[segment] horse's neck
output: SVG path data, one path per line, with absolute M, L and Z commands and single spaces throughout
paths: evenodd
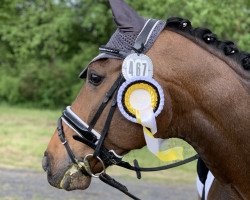
M 240 137 L 233 137 L 233 134 L 237 132 L 230 131 L 230 135 L 221 125 L 215 121 L 208 115 L 201 110 L 198 109 L 179 117 L 176 124 L 179 124 L 174 128 L 177 129 L 176 136 L 182 138 L 191 144 L 199 154 L 213 174 L 218 179 L 225 184 L 232 184 L 239 193 L 246 194 L 248 193 L 247 199 L 249 199 L 249 163 L 248 159 L 249 153 L 247 152 L 248 140 L 246 137 L 244 142 Z
M 190 143 L 196 150 L 216 177 L 224 183 L 232 183 L 240 193 L 250 196 L 249 175 L 246 171 L 250 164 L 248 158 L 250 147 L 248 136 L 250 128 L 250 110 L 248 108 L 250 104 L 248 91 L 241 83 L 235 72 L 228 67 L 223 61 L 212 55 L 197 45 L 180 35 L 167 31 L 161 36 L 155 46 L 158 51 L 154 54 L 154 48 L 149 52 L 155 60 L 153 61 L 158 65 L 155 71 L 155 76 L 165 88 L 165 93 L 168 93 L 170 97 L 166 102 L 171 102 L 172 110 L 172 120 L 166 132 L 166 136 L 180 137 Z

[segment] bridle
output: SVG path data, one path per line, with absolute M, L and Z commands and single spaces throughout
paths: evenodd
M 141 179 L 141 172 L 157 171 L 164 170 L 179 166 L 195 160 L 199 157 L 197 154 L 194 156 L 179 162 L 160 167 L 148 168 L 141 168 L 136 160 L 134 160 L 134 166 L 130 165 L 128 162 L 122 161 L 122 156 L 117 155 L 114 150 L 108 150 L 104 145 L 104 141 L 108 133 L 110 126 L 117 104 L 117 92 L 120 86 L 125 80 L 122 74 L 120 74 L 117 79 L 105 95 L 102 101 L 90 123 L 88 124 L 83 121 L 73 112 L 69 106 L 65 109 L 61 117 L 59 118 L 57 127 L 58 135 L 68 154 L 73 164 L 86 175 L 98 178 L 104 182 L 126 194 L 133 199 L 140 199 L 129 193 L 126 187 L 106 174 L 106 169 L 108 166 L 115 165 L 131 170 L 135 171 L 138 179 Z M 85 144 L 94 150 L 94 154 L 89 154 L 85 156 L 83 161 L 79 161 L 74 154 L 67 141 L 65 135 L 62 121 L 73 130 L 73 131 L 78 134 L 73 136 L 74 139 Z M 146 24 L 138 36 L 133 47 L 133 51 L 139 54 L 143 52 L 146 43 L 153 29 L 158 22 L 158 20 L 150 19 Z M 111 102 L 111 106 L 103 128 L 100 134 L 94 130 L 94 127 L 109 102 Z M 114 55 L 123 59 L 125 58 L 127 54 L 118 50 L 105 47 L 101 47 L 100 50 L 103 53 Z M 103 169 L 101 173 L 95 175 L 92 171 L 89 162 L 91 158 L 97 159 L 101 164 Z

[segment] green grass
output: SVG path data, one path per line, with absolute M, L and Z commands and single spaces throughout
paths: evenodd
M 15 168 L 30 168 L 40 170 L 41 168 L 41 159 L 49 141 L 55 129 L 56 125 L 56 120 L 61 112 L 57 111 L 53 111 L 36 109 L 11 107 L 4 105 L 0 105 L 0 155 L 1 153 L 0 162 L 0 166 Z
M 16 107 L 5 105 L 0 105 L 0 167 L 15 168 L 26 168 L 41 171 L 41 161 L 45 150 L 56 127 L 57 118 L 61 115 L 61 111 L 57 110 L 48 110 Z M 186 183 L 194 180 L 195 174 L 195 162 L 173 169 L 162 172 L 147 173 L 143 173 L 144 179 L 157 180 L 171 180 L 179 183 L 181 182 Z M 160 161 L 145 148 L 130 152 L 124 159 L 131 162 L 137 158 L 141 166 L 159 166 L 165 164 L 167 164 Z M 135 173 L 117 167 L 113 167 L 109 170 L 114 174 L 126 177 L 134 176 Z M 178 144 L 182 144 L 184 147 L 186 157 L 194 154 L 194 151 L 184 142 L 177 141 Z

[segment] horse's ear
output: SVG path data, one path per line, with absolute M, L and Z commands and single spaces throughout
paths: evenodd
M 119 30 L 123 32 L 140 32 L 143 27 L 145 23 L 145 19 L 140 16 L 127 4 L 122 0 L 109 0 L 109 1 L 112 11 L 114 19 L 115 22 Z

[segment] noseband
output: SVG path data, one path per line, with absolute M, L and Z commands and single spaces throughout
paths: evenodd
M 57 127 L 58 135 L 68 154 L 71 160 L 78 168 L 82 170 L 84 174 L 97 178 L 126 194 L 133 199 L 140 199 L 129 193 L 127 188 L 106 174 L 105 170 L 109 166 L 116 165 L 136 172 L 137 178 L 141 179 L 141 171 L 146 172 L 164 170 L 179 166 L 197 159 L 198 155 L 189 158 L 182 161 L 164 166 L 151 168 L 140 168 L 136 159 L 134 162 L 134 166 L 130 165 L 128 162 L 122 161 L 122 156 L 117 155 L 114 150 L 108 150 L 104 145 L 104 141 L 108 133 L 110 126 L 117 104 L 117 92 L 120 86 L 125 80 L 122 74 L 120 74 L 116 81 L 105 95 L 100 105 L 90 123 L 88 124 L 83 121 L 72 111 L 70 105 L 65 109 L 61 117 L 59 118 Z M 73 136 L 74 139 L 85 144 L 94 150 L 94 154 L 89 154 L 84 157 L 83 161 L 79 161 L 74 154 L 67 141 L 65 135 L 62 121 L 77 134 Z M 149 37 L 159 20 L 150 19 L 146 24 L 138 36 L 133 47 L 133 52 L 142 53 Z M 111 101 L 111 106 L 103 128 L 100 134 L 93 129 L 104 110 Z M 124 59 L 128 54 L 115 49 L 105 47 L 100 47 L 100 52 L 108 54 Z M 98 174 L 93 173 L 89 161 L 94 158 L 96 159 L 102 164 L 102 172 Z

